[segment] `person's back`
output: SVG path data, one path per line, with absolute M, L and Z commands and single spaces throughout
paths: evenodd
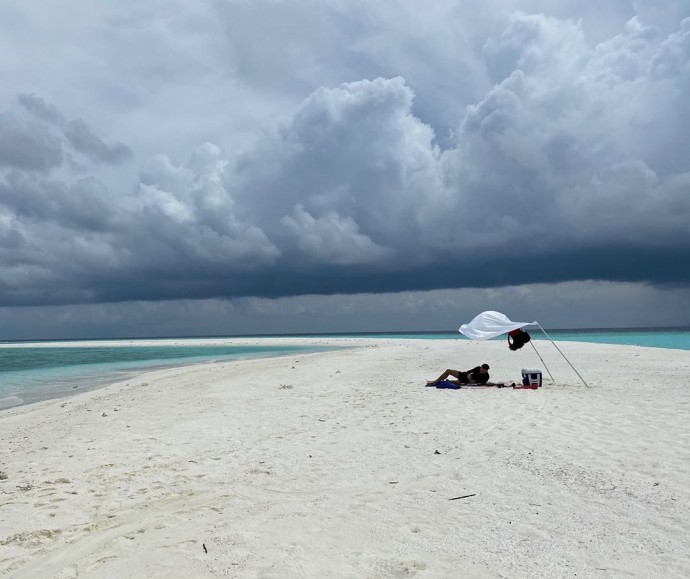
M 466 377 L 468 378 L 468 382 L 471 382 L 479 384 L 486 384 L 490 378 L 488 370 L 490 369 L 489 364 L 482 364 L 482 366 L 478 366 L 466 372 Z

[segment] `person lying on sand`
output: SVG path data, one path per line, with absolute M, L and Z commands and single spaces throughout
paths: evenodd
M 427 382 L 427 386 L 432 386 L 439 382 L 444 381 L 451 376 L 456 378 L 458 384 L 466 384 L 470 383 L 485 384 L 488 382 L 490 376 L 488 371 L 491 367 L 485 363 L 467 371 L 460 371 L 451 369 L 447 369 L 435 380 Z

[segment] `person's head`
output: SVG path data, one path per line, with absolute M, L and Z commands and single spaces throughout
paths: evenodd
M 487 373 L 490 368 L 488 364 L 484 363 L 480 368 L 480 372 L 483 373 Z

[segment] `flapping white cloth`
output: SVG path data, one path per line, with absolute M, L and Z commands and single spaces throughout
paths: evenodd
M 516 322 L 512 321 L 502 313 L 494 311 L 485 311 L 476 316 L 471 322 L 462 325 L 459 330 L 462 333 L 467 337 L 474 340 L 486 340 L 525 326 L 536 324 L 538 322 Z

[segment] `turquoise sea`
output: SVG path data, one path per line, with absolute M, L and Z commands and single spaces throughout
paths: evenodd
M 146 346 L 101 346 L 95 340 L 87 347 L 66 347 L 58 341 L 42 343 L 40 347 L 27 346 L 13 347 L 20 343 L 0 343 L 0 409 L 8 407 L 71 394 L 84 389 L 91 389 L 119 380 L 146 370 L 218 360 L 231 360 L 261 356 L 277 356 L 318 351 L 325 348 L 305 346 L 249 346 L 169 345 L 171 338 L 161 338 L 160 345 Z M 575 341 L 690 350 L 690 328 L 647 328 L 643 329 L 614 329 L 546 330 L 552 339 L 560 341 Z M 256 337 L 355 337 L 413 339 L 466 339 L 455 331 L 445 332 L 327 334 L 296 336 L 251 336 Z M 546 340 L 545 336 L 538 329 L 528 328 L 534 340 Z
M 547 328 L 545 330 L 554 341 L 570 341 L 626 345 L 672 349 L 690 350 L 690 328 L 656 328 L 606 329 L 585 329 L 551 330 Z M 422 332 L 418 333 L 359 334 L 356 335 L 363 337 L 376 337 L 430 339 L 447 339 L 451 338 L 462 339 L 467 339 L 457 332 Z M 546 336 L 538 328 L 526 327 L 526 329 L 535 340 L 547 340 Z M 506 340 L 503 336 L 494 339 L 499 340 Z
M 0 409 L 67 395 L 126 379 L 144 371 L 214 361 L 225 361 L 257 357 L 268 357 L 320 351 L 326 348 L 295 346 L 212 346 L 206 345 L 182 346 L 163 344 L 159 346 L 99 346 L 97 342 L 83 347 L 66 347 L 56 341 L 43 343 L 40 347 L 15 347 L 18 343 L 0 343 Z

